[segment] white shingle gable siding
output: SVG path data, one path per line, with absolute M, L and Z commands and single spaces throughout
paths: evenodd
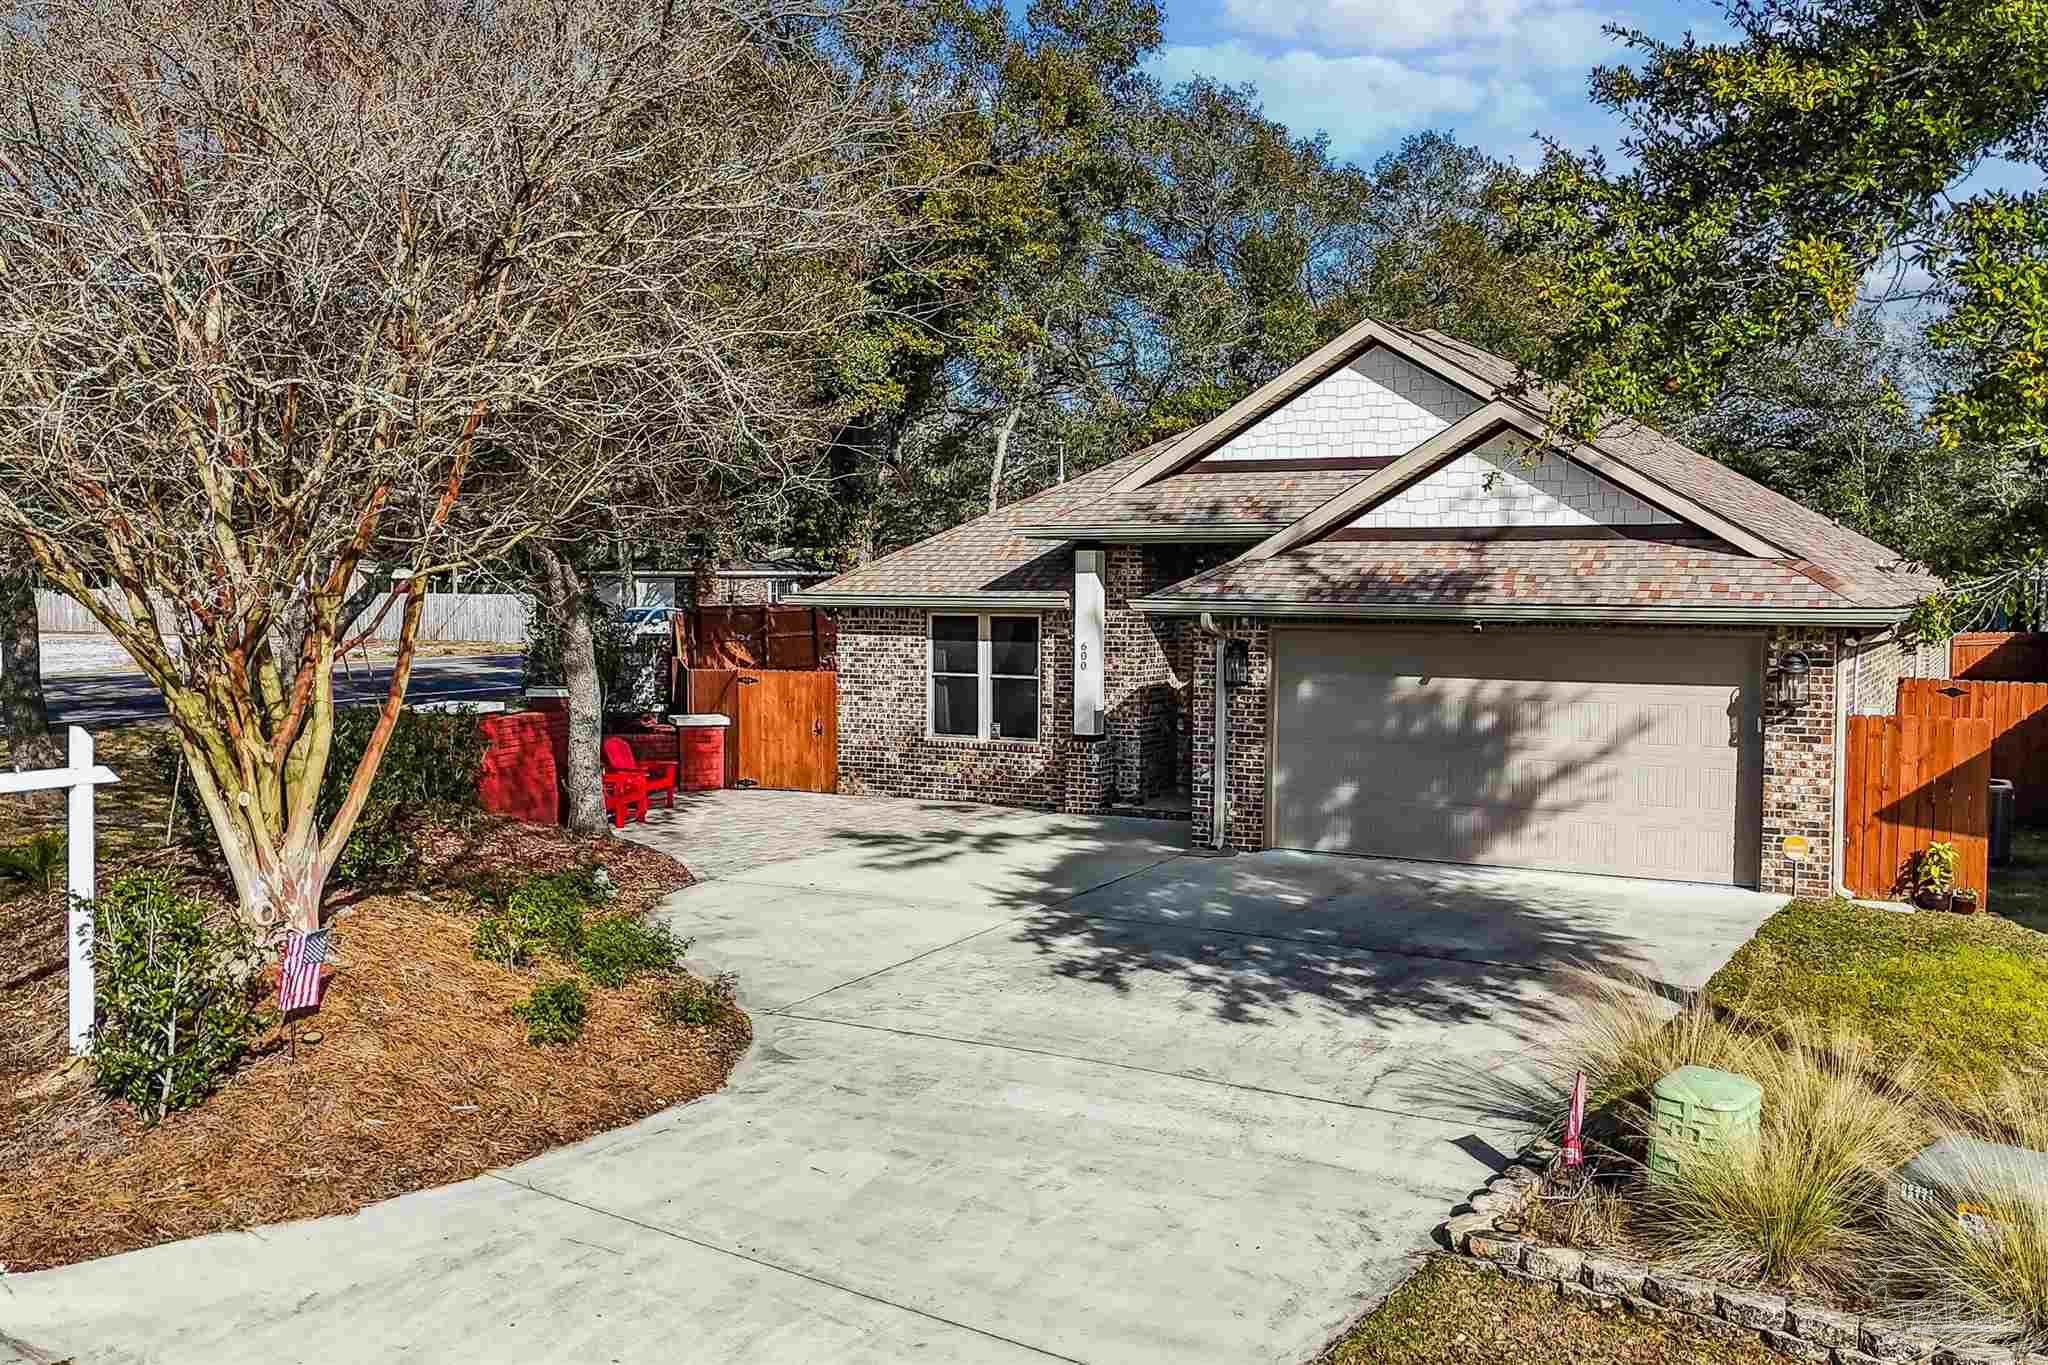
M 1554 452 L 1543 452 L 1532 461 L 1506 437 L 1497 438 L 1455 459 L 1362 514 L 1352 525 L 1359 528 L 1636 525 L 1674 525 L 1679 519 Z
M 1209 455 L 1211 460 L 1398 456 L 1481 407 L 1481 400 L 1386 350 L 1376 346 L 1300 394 Z

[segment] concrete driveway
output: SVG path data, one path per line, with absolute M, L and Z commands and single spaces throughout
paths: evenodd
M 1564 968 L 1582 962 L 1632 970 L 1679 989 L 1698 986 L 1778 903 L 1725 889 L 1278 853 L 1223 859 L 1190 855 L 1173 824 L 778 793 L 694 797 L 638 835 L 676 850 L 708 877 L 666 907 L 703 970 L 736 970 L 759 1031 L 755 1048 L 724 1093 L 477 1181 L 395 1200 L 352 1216 L 205 1239 L 0 1282 L 0 1329 L 55 1360 L 822 1361 L 1302 1361 L 1400 1278 L 1448 1206 L 1476 1186 L 1512 1140 L 1445 1093 L 1444 1077 L 1535 1045 L 1564 1009 Z

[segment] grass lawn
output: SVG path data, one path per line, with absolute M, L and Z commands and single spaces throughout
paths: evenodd
M 1555 1291 L 1511 1281 L 1441 1257 L 1430 1262 L 1324 1356 L 1318 1365 L 1761 1365 L 1784 1360 L 1756 1343 L 1732 1344 L 1685 1325 L 1655 1323 L 1562 1300 Z
M 1990 869 L 1990 907 L 2002 916 L 2036 930 L 2048 931 L 2048 830 L 2022 828 L 2015 831 L 2013 860 L 2008 867 Z
M 2026 1064 L 2048 1048 L 2048 935 L 1995 915 L 1968 916 L 1869 909 L 1845 900 L 1795 902 L 1771 918 L 1708 983 L 1707 992 L 1717 1003 L 1767 1021 L 1796 1015 L 1855 1026 L 1889 1055 L 1921 1054 L 1944 1085 L 1966 1091 L 1973 1080 L 2007 1065 Z

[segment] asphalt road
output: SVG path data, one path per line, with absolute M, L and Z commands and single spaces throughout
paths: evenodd
M 123 725 L 160 719 L 166 714 L 159 692 L 140 672 L 107 672 L 98 674 L 45 677 L 44 686 L 53 724 L 77 724 L 91 728 Z M 485 701 L 518 695 L 521 679 L 521 655 L 513 654 L 421 659 L 415 663 L 408 691 L 408 701 Z M 391 672 L 389 663 L 358 664 L 337 674 L 337 697 L 342 701 L 367 702 L 382 700 Z

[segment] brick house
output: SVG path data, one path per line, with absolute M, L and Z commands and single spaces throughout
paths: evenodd
M 1197 845 L 1242 850 L 1281 847 L 1750 885 L 1774 892 L 1822 893 L 1839 885 L 1840 740 L 1850 708 L 1881 709 L 1895 677 L 1942 666 L 1900 637 L 1910 606 L 1935 585 L 1892 552 L 1647 427 L 1624 421 L 1583 445 L 1547 435 L 1547 405 L 1503 359 L 1448 337 L 1365 320 L 1204 426 L 813 587 L 795 600 L 835 609 L 840 637 L 839 783 L 842 791 L 985 801 L 1071 812 L 1110 812 L 1185 792 Z

